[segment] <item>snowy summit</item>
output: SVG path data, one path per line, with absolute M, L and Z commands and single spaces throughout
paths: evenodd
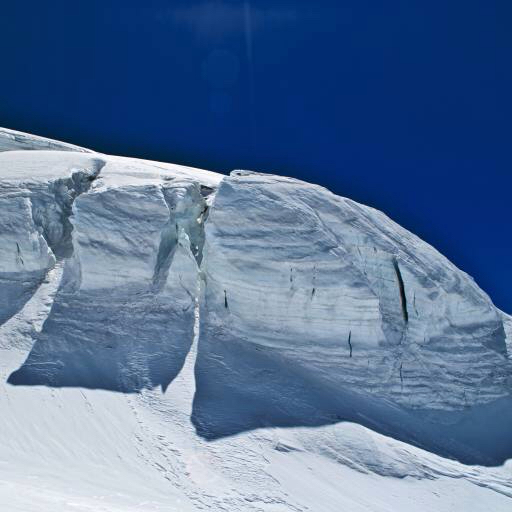
M 177 165 L 106 155 L 68 144 L 0 128 L 0 438 L 0 505 L 11 511 L 161 511 L 382 512 L 392 510 L 441 511 L 511 511 L 512 498 L 512 319 L 497 309 L 472 278 L 454 266 L 435 249 L 376 210 L 296 179 L 247 171 L 233 171 L 229 176 Z

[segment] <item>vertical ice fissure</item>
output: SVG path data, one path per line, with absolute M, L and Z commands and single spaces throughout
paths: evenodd
M 407 302 L 404 283 L 402 275 L 396 257 L 393 260 L 393 265 L 397 279 L 398 283 L 402 313 L 405 323 L 408 323 L 409 317 L 408 318 Z
M 77 169 L 67 178 L 54 181 L 48 184 L 48 191 L 51 196 L 51 202 L 42 201 L 35 196 L 30 197 L 33 221 L 39 230 L 56 259 L 65 259 L 73 255 L 72 236 L 73 227 L 70 219 L 73 214 L 73 205 L 76 199 L 81 195 L 88 192 L 93 182 L 99 175 L 106 162 L 100 159 L 94 159 L 92 163 L 92 169 Z

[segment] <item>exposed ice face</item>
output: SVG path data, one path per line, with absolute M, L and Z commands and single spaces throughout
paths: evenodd
M 504 313 L 502 313 L 504 330 L 505 331 L 507 351 L 508 356 L 512 361 L 512 318 L 511 316 Z
M 192 179 L 187 180 L 176 176 L 155 176 L 142 172 L 127 183 L 116 179 L 120 170 L 130 171 L 124 165 L 108 162 L 90 192 L 81 196 L 74 205 L 73 226 L 73 240 L 74 254 L 69 269 L 76 279 L 75 288 L 82 291 L 95 290 L 104 290 L 125 295 L 151 291 L 157 293 L 162 292 L 170 280 L 179 276 L 182 281 L 187 283 L 187 292 L 195 297 L 198 271 L 196 262 L 201 255 L 203 242 L 205 202 L 198 182 Z M 193 264 L 191 270 L 182 275 L 180 264 L 175 262 L 185 255 Z M 171 266 L 175 272 L 169 276 Z
M 88 193 L 80 195 L 73 204 L 72 227 L 72 253 L 66 261 L 63 278 L 51 312 L 24 366 L 9 379 L 12 384 L 43 384 L 55 386 L 79 386 L 129 392 L 160 386 L 165 389 L 179 372 L 192 342 L 198 281 L 197 259 L 202 248 L 203 216 L 206 205 L 198 182 L 173 176 L 162 179 L 158 174 L 139 172 L 129 183 L 113 179 L 119 171 L 119 164 L 108 161 Z
M 65 258 L 72 254 L 70 217 L 72 204 L 75 198 L 87 190 L 102 166 L 101 160 L 87 155 L 35 151 L 33 152 L 10 152 L 0 153 L 0 166 L 2 179 L 0 186 L 0 321 L 4 321 L 17 312 L 30 297 L 58 258 Z
M 131 392 L 160 385 L 165 389 L 179 371 L 192 342 L 196 302 L 200 304 L 199 350 L 196 366 L 197 389 L 193 417 L 199 433 L 213 437 L 268 424 L 288 425 L 333 423 L 347 416 L 347 403 L 354 411 L 361 396 L 371 404 L 365 416 L 380 415 L 380 402 L 423 411 L 456 411 L 491 403 L 510 395 L 510 368 L 502 315 L 472 280 L 433 249 L 377 211 L 331 193 L 320 187 L 284 177 L 237 171 L 229 177 L 178 166 L 96 154 L 47 151 L 7 151 L 0 155 L 4 228 L 0 262 L 5 273 L 2 312 L 6 319 L 27 299 L 57 258 L 65 262 L 64 275 L 50 314 L 25 364 L 11 376 L 10 383 L 96 387 Z
M 28 197 L 14 197 L 10 198 L 0 198 L 0 210 L 2 214 L 0 237 L 0 322 L 4 322 L 19 310 L 30 297 L 44 277 L 47 270 L 53 266 L 55 260 L 46 242 L 35 225 L 32 215 L 32 206 Z
M 247 346 L 249 360 L 255 350 L 282 360 L 279 364 L 298 374 L 288 381 L 293 388 L 303 378 L 316 388 L 352 390 L 382 397 L 409 408 L 454 410 L 493 401 L 510 393 L 510 365 L 507 359 L 502 318 L 489 299 L 466 274 L 457 269 L 431 247 L 394 223 L 380 212 L 334 195 L 322 188 L 286 178 L 247 173 L 234 173 L 221 183 L 208 219 L 202 269 L 205 277 L 205 301 L 201 318 L 202 348 L 210 357 L 199 358 L 198 369 L 205 388 L 218 377 L 213 369 L 217 354 Z M 233 387 L 251 390 L 247 373 L 234 369 L 225 379 L 241 378 Z M 248 366 L 246 362 L 234 358 L 233 365 Z M 202 372 L 201 363 L 209 368 Z

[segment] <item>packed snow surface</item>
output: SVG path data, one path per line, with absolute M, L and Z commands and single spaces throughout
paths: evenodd
M 288 178 L 238 170 L 228 176 L 176 165 L 106 155 L 42 138 L 0 128 L 0 438 L 0 506 L 11 511 L 329 511 L 437 510 L 508 511 L 512 506 L 512 318 L 498 310 L 474 281 L 431 247 L 376 210 L 335 195 L 321 187 Z

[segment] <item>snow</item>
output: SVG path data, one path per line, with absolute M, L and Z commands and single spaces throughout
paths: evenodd
M 31 152 L 10 146 L 0 154 L 0 438 L 0 505 L 15 511 L 267 511 L 510 510 L 512 502 L 511 321 L 472 280 L 432 248 L 377 211 L 295 179 L 237 171 L 229 177 L 194 168 L 72 150 L 50 151 L 58 143 L 21 133 L 17 140 L 30 141 Z
M 23 150 L 55 150 L 81 152 L 91 152 L 90 150 L 66 143 L 38 136 L 0 127 L 0 152 L 4 151 Z

